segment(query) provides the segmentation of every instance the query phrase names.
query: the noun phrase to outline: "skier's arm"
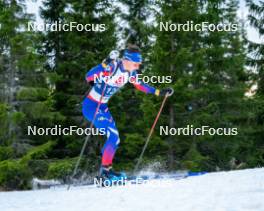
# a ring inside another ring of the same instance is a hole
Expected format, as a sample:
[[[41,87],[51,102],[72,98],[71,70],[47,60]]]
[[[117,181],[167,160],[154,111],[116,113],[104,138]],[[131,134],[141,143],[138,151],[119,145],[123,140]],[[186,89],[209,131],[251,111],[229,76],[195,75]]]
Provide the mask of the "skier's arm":
[[[86,73],[86,74],[85,78],[87,82],[91,82],[94,81],[96,75],[97,76],[99,77],[102,72],[104,72],[104,68],[105,69],[103,65],[104,64],[100,64],[94,67]]]
[[[89,71],[86,73],[86,77],[85,77],[87,82],[93,82],[95,78],[95,76],[108,76],[109,75],[109,71],[106,71],[106,67],[109,65],[111,70],[113,67],[112,62],[118,58],[119,56],[119,52],[116,50],[112,50],[107,58],[100,64],[94,67]],[[102,72],[102,75],[101,74]]]
[[[173,88],[165,88],[160,90],[153,87],[149,85],[144,83],[141,81],[137,79],[137,72],[133,72],[135,73],[132,73],[131,79],[130,79],[132,84],[133,84],[135,88],[143,92],[148,93],[155,94],[157,96],[163,96],[168,95],[166,96],[171,96],[174,92]]]
[[[137,77],[137,72],[134,72],[131,77],[130,80],[130,81],[134,86],[137,90],[141,91],[148,94],[154,94],[158,96],[159,94],[159,89],[157,89],[149,85],[144,83],[140,80]]]
[[[85,78],[88,83],[92,86],[95,84],[93,83],[99,82],[101,79],[101,77],[108,76],[109,76],[111,71],[112,71],[113,67],[113,65],[111,64],[106,64],[106,63],[104,60],[102,63],[94,67],[89,71],[86,74]]]

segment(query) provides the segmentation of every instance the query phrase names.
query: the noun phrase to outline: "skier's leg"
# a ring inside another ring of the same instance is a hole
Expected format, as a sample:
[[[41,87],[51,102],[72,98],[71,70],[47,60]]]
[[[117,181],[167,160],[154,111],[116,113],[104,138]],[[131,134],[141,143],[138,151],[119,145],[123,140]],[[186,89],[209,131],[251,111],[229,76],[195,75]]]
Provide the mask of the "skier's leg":
[[[104,128],[106,133],[107,139],[101,151],[102,155],[102,166],[111,166],[116,151],[118,147],[119,141],[120,143],[119,134],[112,116],[109,111],[107,106],[103,107],[97,115],[96,117],[95,126],[98,128]]]
[[[95,113],[98,105],[99,104],[87,98],[85,98],[85,100],[83,102],[82,107],[82,111],[83,115],[87,120],[91,122],[93,120],[94,116]],[[100,111],[100,108],[99,109]]]
[[[108,166],[112,165],[112,162],[120,140],[119,139],[119,134],[112,116],[110,113],[106,104],[102,104],[99,109],[94,122],[95,127],[99,129],[103,128],[104,129],[106,133],[107,139],[101,151],[102,153],[102,165],[104,166]],[[84,101],[83,106],[83,113],[85,117],[87,120],[92,121],[94,114],[96,110],[97,103],[88,99]]]
[[[119,134],[112,117],[112,123],[109,124],[106,131],[107,133],[107,140],[104,145],[101,151],[102,153],[102,166],[111,166],[116,151],[120,142],[119,135]]]

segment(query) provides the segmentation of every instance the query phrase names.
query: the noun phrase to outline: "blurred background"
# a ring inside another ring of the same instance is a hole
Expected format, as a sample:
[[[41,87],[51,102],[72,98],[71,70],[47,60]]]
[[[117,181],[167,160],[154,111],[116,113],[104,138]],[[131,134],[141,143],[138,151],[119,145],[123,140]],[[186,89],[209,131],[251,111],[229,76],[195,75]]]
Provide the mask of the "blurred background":
[[[80,136],[27,136],[27,127],[35,125],[44,128],[60,125],[65,128],[74,125],[85,128],[90,125],[82,116],[81,105],[85,92],[90,88],[85,79],[86,72],[106,58],[110,51],[122,45],[130,30],[136,31],[127,42],[139,44],[143,52],[144,62],[144,75],[171,75],[175,92],[173,96],[169,98],[144,156],[144,167],[153,166],[160,171],[190,170],[195,171],[215,171],[256,167],[264,164],[264,1],[214,0],[168,0],[164,1],[146,0],[45,0],[39,1],[1,0],[0,7],[0,189],[28,189],[32,178],[67,180],[73,169],[85,138]],[[128,86],[112,98],[109,105],[120,133],[121,143],[115,159],[115,169],[130,171],[134,168],[149,130],[161,103],[161,98],[138,92],[132,86]],[[215,128],[238,128],[238,136],[160,136],[158,126],[163,125],[175,128],[184,127],[189,124],[198,127],[205,125]],[[196,23],[207,22],[215,24],[238,23],[238,31],[228,32],[191,32],[177,31],[171,32],[159,31],[158,23],[160,22],[185,23],[190,20]],[[76,22],[83,24],[106,24],[106,31],[100,32],[74,31],[70,32],[58,31],[51,32],[27,31],[27,22],[46,23],[51,24],[57,22],[63,23]],[[104,142],[104,137],[93,136],[89,143],[82,160],[79,175],[97,173],[100,162],[100,149]],[[167,84],[153,84],[158,88],[164,88]]]

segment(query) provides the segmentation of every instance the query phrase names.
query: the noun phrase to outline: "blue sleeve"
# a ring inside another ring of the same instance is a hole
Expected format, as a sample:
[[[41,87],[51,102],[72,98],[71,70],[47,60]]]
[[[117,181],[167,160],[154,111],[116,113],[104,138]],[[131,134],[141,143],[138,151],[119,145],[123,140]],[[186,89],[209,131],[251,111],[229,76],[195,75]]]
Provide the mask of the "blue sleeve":
[[[132,73],[130,77],[131,77],[131,81],[130,79],[131,82],[137,90],[141,91],[145,93],[155,94],[156,88],[153,87],[149,85],[144,83],[137,78],[137,72],[135,71],[133,72]]]
[[[94,67],[86,73],[86,74],[85,78],[87,82],[94,81],[95,76],[99,76],[101,72],[104,72],[104,68],[105,69],[102,64],[100,64]]]

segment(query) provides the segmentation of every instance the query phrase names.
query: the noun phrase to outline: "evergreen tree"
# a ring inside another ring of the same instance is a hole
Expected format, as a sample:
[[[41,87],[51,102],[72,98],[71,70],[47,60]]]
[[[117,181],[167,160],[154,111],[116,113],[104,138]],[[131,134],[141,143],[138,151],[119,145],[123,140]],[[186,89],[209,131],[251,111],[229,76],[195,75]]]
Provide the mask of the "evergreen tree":
[[[36,53],[35,45],[37,38],[34,33],[26,31],[28,21],[33,20],[29,15],[25,14],[25,5],[18,1],[1,1],[1,14],[0,18],[1,28],[0,36],[1,40],[1,65],[2,69],[1,71],[3,91],[1,97],[1,102],[5,103],[7,115],[6,119],[8,126],[5,131],[2,143],[9,144],[13,144],[17,151],[22,151],[23,145],[31,144],[24,132],[25,132],[26,123],[29,118],[30,112],[26,112],[24,108],[28,109],[31,104],[33,98],[37,101],[47,93],[46,89],[42,88],[45,84],[45,80],[43,76],[40,76],[41,70],[40,68],[42,64],[41,59]]]
[[[263,24],[264,18],[264,2],[261,1],[257,3],[251,0],[247,0],[247,5],[249,9],[249,13],[248,17],[250,24],[259,34],[260,42],[249,41],[249,52],[248,63],[255,77],[253,77],[253,84],[256,85],[257,83],[257,90],[255,95],[250,103],[252,112],[251,121],[252,128],[249,132],[251,140],[251,143],[249,147],[248,152],[247,160],[250,167],[263,165],[264,161],[264,153],[263,136],[264,132],[263,128],[264,122],[264,85],[264,46],[263,42],[264,32],[264,28]]]
[[[164,76],[168,75],[172,76],[172,84],[164,85],[165,86],[172,86],[175,91],[173,96],[168,100],[166,109],[164,112],[163,119],[161,119],[160,124],[161,125],[169,126],[169,128],[174,128],[181,127],[188,124],[193,124],[191,117],[192,114],[185,110],[185,106],[194,99],[193,93],[195,93],[195,89],[198,85],[193,83],[199,80],[205,65],[203,59],[204,51],[201,47],[201,42],[200,33],[195,31],[187,32],[179,30],[171,31],[162,30],[157,32],[157,39],[152,56],[153,74]],[[184,24],[188,21],[192,20],[194,24],[198,23],[202,20],[199,12],[202,4],[198,1],[197,2],[183,1],[165,1],[161,3],[161,11],[158,17],[158,24]],[[165,139],[168,147],[167,156],[168,165],[169,169],[179,169],[179,162],[188,151],[190,147],[193,137],[175,136],[165,136],[161,139]]]
[[[1,41],[1,74],[2,78],[1,83],[3,90],[1,97],[1,102],[5,103],[5,105],[10,107],[5,107],[8,114],[6,119],[8,126],[6,130],[5,137],[2,137],[5,139],[5,143],[7,143],[7,140],[11,141],[14,134],[15,126],[11,120],[11,116],[12,116],[15,110],[14,105],[14,99],[16,87],[15,80],[18,72],[17,61],[17,57],[21,55],[19,55],[19,51],[21,51],[21,47],[17,44],[21,39],[23,35],[18,31],[22,24],[25,24],[26,19],[22,11],[21,5],[18,5],[16,1],[3,1],[0,3],[1,13],[0,19],[1,27],[0,35]]]
[[[112,98],[110,104],[110,109],[117,123],[117,126],[119,130],[121,139],[120,148],[117,152],[116,159],[117,166],[121,169],[133,169],[136,160],[140,154],[144,143],[144,140],[151,125],[144,124],[142,121],[142,117],[144,108],[141,106],[142,102],[142,98],[149,98],[149,97],[135,89],[133,85],[127,84],[124,91],[122,91]],[[140,1],[125,1],[120,1],[121,7],[118,11],[116,19],[122,23],[117,26],[117,29],[121,34],[126,42],[125,44],[135,44],[140,48],[143,58],[142,68],[137,72],[141,75],[143,70],[146,75],[149,68],[149,56],[152,43],[150,38],[153,34],[153,24],[148,22],[149,18],[154,15],[153,10],[151,7],[153,2],[148,0]],[[121,40],[120,43],[124,43]]]
[[[64,117],[56,122],[64,127],[68,127],[72,125],[88,127],[89,123],[83,119],[81,112],[81,103],[84,97],[84,94],[88,87],[85,80],[85,73],[94,66],[100,63],[109,53],[115,44],[113,17],[111,2],[98,0],[88,1],[77,1],[75,0],[65,1],[45,0],[43,5],[42,14],[45,23],[52,24],[56,23],[65,24],[72,22],[76,22],[83,25],[90,24],[105,24],[106,31],[99,31],[97,26],[95,26],[96,31],[79,31],[75,30],[71,31],[48,31],[43,38],[44,45],[43,50],[43,54],[48,55],[47,62],[47,66],[50,76],[55,87],[53,91],[52,98],[54,105],[54,109]],[[61,158],[77,156],[80,151],[84,137],[76,136],[62,136],[58,137],[56,149],[52,152],[54,157]],[[102,138],[99,138],[100,142],[94,140],[89,143],[89,151],[94,152],[98,155],[99,151],[98,144],[102,145]],[[98,158],[99,157],[93,157],[93,162]]]
[[[249,60],[249,64],[253,67],[254,67],[258,74],[258,91],[256,91],[262,95],[263,95],[264,91],[264,57],[263,53],[264,49],[264,45],[262,40],[264,35],[264,28],[263,24],[264,16],[264,4],[261,0],[258,4],[251,0],[247,0],[247,4],[249,8],[249,14],[248,18],[251,26],[258,32],[260,40],[260,42],[249,41],[249,51],[252,56],[251,56]]]
[[[243,68],[244,60],[243,46],[241,40],[240,31],[233,32],[217,31],[208,31],[203,32],[195,31],[190,32],[180,31],[163,31],[157,33],[157,40],[153,57],[153,69],[156,74],[171,74],[173,77],[175,93],[168,103],[167,114],[163,120],[163,124],[169,123],[169,127],[184,127],[188,124],[197,127],[204,125],[208,125],[213,128],[226,127],[236,127],[235,118],[237,114],[239,106],[242,101],[245,90],[244,84],[246,79]],[[213,169],[217,166],[224,168],[228,168],[228,163],[232,156],[232,152],[237,145],[232,143],[232,140],[235,144],[238,138],[226,137],[194,136],[190,137],[186,136],[175,136],[166,138],[169,148],[168,159],[170,168],[187,168],[195,170],[208,169]],[[194,24],[204,21],[217,25],[221,24],[236,23],[235,11],[236,12],[237,1],[212,1],[198,1],[190,3],[189,1],[170,2],[166,1],[161,4],[162,9],[159,21],[184,24],[188,21],[192,20]]]
[[[30,181],[33,169],[30,168],[29,160],[23,162],[23,158],[30,151],[32,147],[44,142],[46,137],[35,137],[27,135],[27,127],[39,123],[43,118],[48,116],[50,107],[46,100],[48,99],[49,91],[44,72],[41,55],[37,54],[36,47],[39,43],[38,35],[33,32],[26,31],[28,22],[33,21],[33,17],[27,14],[25,6],[22,1],[13,1],[0,1],[0,53],[1,69],[0,73],[1,77],[1,101],[0,105],[1,115],[0,119],[1,123],[0,146],[0,186],[6,189],[25,189],[30,187]]]

